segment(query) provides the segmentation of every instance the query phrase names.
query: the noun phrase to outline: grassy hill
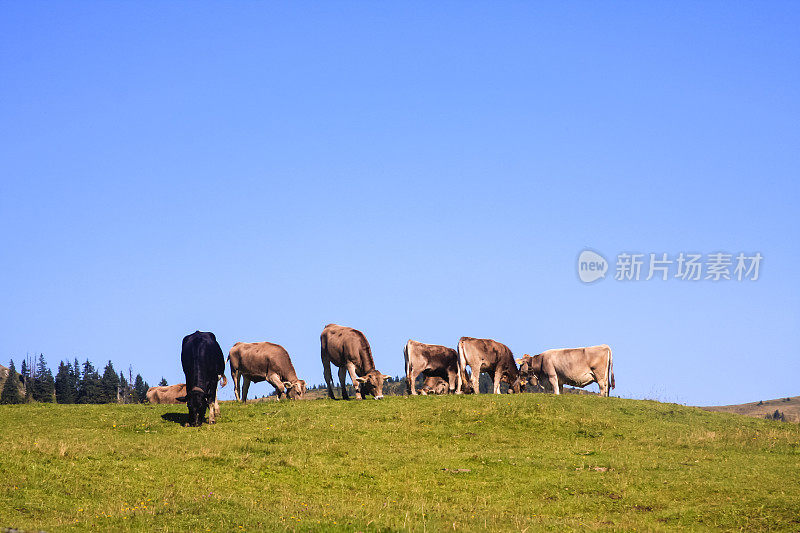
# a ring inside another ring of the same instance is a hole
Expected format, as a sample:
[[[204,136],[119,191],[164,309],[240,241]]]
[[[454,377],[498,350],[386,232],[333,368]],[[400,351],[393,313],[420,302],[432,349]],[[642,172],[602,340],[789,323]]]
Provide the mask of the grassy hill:
[[[329,401],[224,403],[218,425],[196,429],[181,427],[187,416],[185,406],[113,405],[0,405],[0,527],[51,530],[316,530],[367,531],[408,530],[534,530],[561,529],[618,530],[729,529],[798,531],[800,524],[800,426],[655,402],[579,395],[497,395],[394,398],[377,401]]]
[[[784,416],[786,421],[795,422],[800,422],[800,396],[769,400],[765,400],[750,403],[733,405],[703,407],[704,410],[730,413],[761,418],[768,416],[773,416],[776,411]]]

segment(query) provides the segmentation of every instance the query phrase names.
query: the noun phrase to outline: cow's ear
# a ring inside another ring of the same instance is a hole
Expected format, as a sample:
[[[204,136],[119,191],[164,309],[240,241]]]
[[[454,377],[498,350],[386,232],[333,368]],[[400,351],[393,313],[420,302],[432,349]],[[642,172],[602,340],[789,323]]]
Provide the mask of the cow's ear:
[[[290,389],[292,386],[292,382],[288,381],[283,382],[283,384],[286,389]]]
[[[187,396],[179,396],[181,397],[176,397],[175,400],[179,402],[185,403],[187,400]]]
[[[360,383],[364,383],[367,382],[367,378],[365,377],[358,377],[357,376],[356,381]]]
[[[521,365],[524,361],[525,359],[523,356],[522,358],[518,358],[515,360],[517,364],[517,365]]]

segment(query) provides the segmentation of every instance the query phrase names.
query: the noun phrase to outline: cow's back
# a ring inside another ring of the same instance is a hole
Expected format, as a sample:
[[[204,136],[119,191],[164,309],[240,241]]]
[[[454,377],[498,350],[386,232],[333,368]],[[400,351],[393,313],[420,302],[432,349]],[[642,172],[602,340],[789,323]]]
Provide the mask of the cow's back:
[[[493,367],[499,363],[507,364],[509,360],[513,363],[513,355],[510,349],[505,345],[492,339],[483,339],[468,337],[462,337],[458,345],[462,345],[476,355],[480,355],[482,362],[489,367]]]
[[[375,369],[370,346],[364,334],[360,331],[350,327],[328,324],[323,330],[320,337],[322,350],[331,362],[340,368],[348,362],[352,362],[355,366],[357,373],[361,375]]]
[[[581,387],[586,385],[593,380],[596,373],[600,373],[605,376],[609,364],[608,360],[610,349],[607,345],[585,347],[548,350],[542,353],[542,369],[550,372],[555,371],[567,384]]]
[[[245,375],[265,378],[269,373],[274,372],[286,380],[296,380],[297,377],[289,355],[283,346],[275,343],[265,341],[253,343],[236,343],[231,350],[230,357],[232,364],[235,360],[235,369]]]
[[[224,374],[224,357],[221,349],[213,333],[196,331],[195,333],[186,336],[183,340],[181,357],[182,365],[186,379],[186,384],[188,389],[198,386],[206,390],[211,383],[216,384],[217,377]]]

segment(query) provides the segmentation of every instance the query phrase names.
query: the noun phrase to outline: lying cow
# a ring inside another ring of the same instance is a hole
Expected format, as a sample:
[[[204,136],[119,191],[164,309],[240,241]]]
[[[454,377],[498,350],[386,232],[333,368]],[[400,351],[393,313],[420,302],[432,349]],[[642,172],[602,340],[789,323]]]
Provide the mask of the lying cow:
[[[183,403],[178,399],[186,396],[186,385],[182,383],[173,385],[150,387],[147,392],[146,397],[147,401],[152,404],[174,404]]]
[[[230,349],[229,358],[231,375],[235,385],[235,395],[237,400],[246,402],[250,382],[268,381],[276,390],[279,398],[300,399],[306,393],[306,382],[298,378],[288,353],[282,346],[269,342],[247,343],[238,342]],[[240,385],[242,377],[244,382]]]
[[[349,399],[346,387],[346,377],[349,372],[355,390],[356,398],[361,399],[369,393],[376,399],[381,399],[383,395],[382,389],[384,381],[391,377],[376,370],[368,341],[362,332],[352,328],[329,323],[323,330],[320,337],[321,345],[321,357],[328,395],[331,399],[335,399],[333,388],[333,381],[331,371],[331,363],[338,367],[339,380],[343,399]]]
[[[466,373],[466,366],[470,366],[472,387],[475,392],[479,391],[480,372],[486,372],[493,376],[493,393],[499,394],[501,380],[509,383],[509,392],[519,393],[521,389],[521,379],[511,351],[507,346],[491,339],[479,339],[467,337],[462,337],[458,344],[458,359],[459,371],[457,375],[457,394],[465,391],[463,380]]]
[[[559,349],[549,350],[532,357],[527,354],[517,361],[520,365],[520,372],[524,375],[535,379],[539,385],[557,394],[563,393],[563,384],[578,387],[584,387],[594,382],[598,384],[601,396],[608,396],[611,389],[615,388],[612,353],[608,344],[588,347],[572,349]]]
[[[215,423],[215,416],[219,414],[219,406],[217,398],[217,382],[221,377],[223,388],[227,383],[227,379],[224,375],[225,361],[222,351],[213,333],[196,331],[184,338],[182,344],[181,361],[186,380],[187,395],[177,398],[178,401],[187,403],[189,412],[189,425],[195,427],[200,426],[205,418],[206,409],[210,407],[209,416],[209,424]]]
[[[422,387],[419,391],[419,394],[424,395],[430,394],[441,395],[448,393],[449,387],[448,381],[438,376],[428,376],[425,380]]]

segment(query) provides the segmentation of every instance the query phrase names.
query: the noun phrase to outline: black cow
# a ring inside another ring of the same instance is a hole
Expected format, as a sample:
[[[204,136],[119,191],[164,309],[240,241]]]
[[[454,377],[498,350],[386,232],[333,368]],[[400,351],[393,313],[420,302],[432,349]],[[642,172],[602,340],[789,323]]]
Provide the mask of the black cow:
[[[210,407],[209,416],[209,424],[215,423],[215,415],[219,415],[219,406],[216,395],[218,379],[223,378],[222,388],[227,384],[227,379],[224,375],[225,363],[223,353],[213,333],[197,331],[183,338],[182,346],[181,361],[186,380],[187,395],[176,399],[187,403],[189,412],[189,425],[195,427],[200,426],[205,418],[206,409]]]

